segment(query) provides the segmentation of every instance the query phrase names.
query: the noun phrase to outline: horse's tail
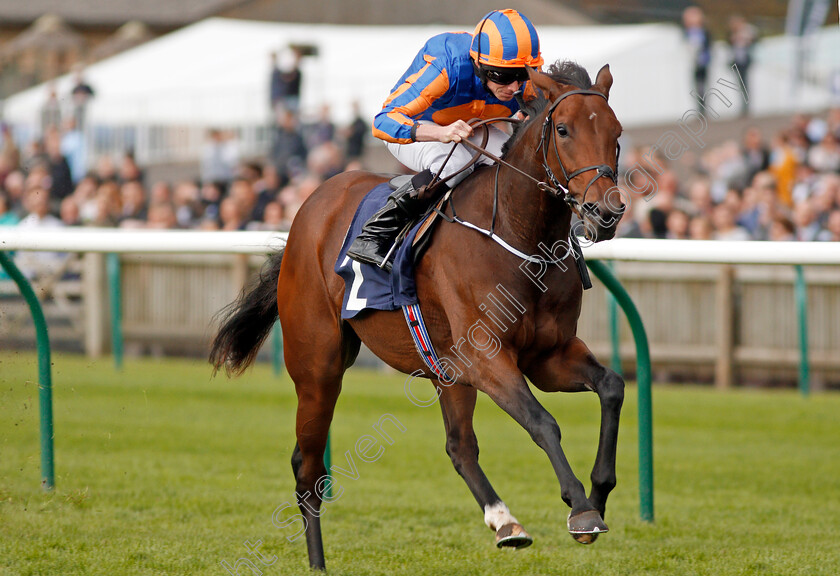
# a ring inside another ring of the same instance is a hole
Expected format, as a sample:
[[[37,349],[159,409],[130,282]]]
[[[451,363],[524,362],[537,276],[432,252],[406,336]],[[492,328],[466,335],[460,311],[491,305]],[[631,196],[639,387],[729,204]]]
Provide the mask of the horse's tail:
[[[221,326],[213,342],[209,360],[214,367],[214,375],[223,365],[228,375],[238,375],[244,372],[254,361],[261,346],[269,334],[278,317],[277,300],[278,278],[284,250],[282,249],[270,257],[260,274],[259,278],[255,285],[243,288],[237,299],[219,312],[216,318],[220,321]]]

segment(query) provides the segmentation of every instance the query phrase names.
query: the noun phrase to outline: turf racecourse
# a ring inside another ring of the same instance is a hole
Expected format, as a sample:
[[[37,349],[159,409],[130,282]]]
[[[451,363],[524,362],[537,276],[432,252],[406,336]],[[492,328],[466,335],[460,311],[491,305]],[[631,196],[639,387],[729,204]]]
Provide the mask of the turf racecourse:
[[[536,540],[533,546],[522,551],[497,550],[480,511],[446,457],[439,407],[419,408],[406,400],[403,376],[351,370],[346,379],[333,428],[334,464],[348,470],[347,450],[352,454],[356,480],[337,474],[336,501],[326,505],[323,520],[328,570],[335,575],[491,575],[837,575],[840,565],[840,396],[829,394],[802,399],[794,391],[738,391],[721,393],[707,388],[656,386],[654,392],[656,523],[649,525],[639,521],[635,387],[629,386],[620,436],[618,483],[606,515],[612,531],[588,548],[573,542],[565,530],[566,507],[546,457],[510,419],[483,397],[476,418],[483,466],[496,488]],[[199,360],[129,361],[118,375],[110,362],[58,355],[53,366],[57,489],[49,495],[41,493],[35,354],[0,353],[0,575],[228,574],[219,562],[234,565],[258,539],[266,562],[258,567],[265,576],[307,573],[304,539],[288,542],[298,524],[281,529],[272,524],[272,512],[295,497],[289,461],[292,448],[295,399],[292,383],[261,365],[240,380],[211,379],[208,366]],[[595,453],[599,415],[594,394],[539,396],[561,425],[565,450],[576,472],[586,483]],[[406,429],[385,425],[394,444],[379,441],[384,450],[376,462],[360,460],[354,446],[384,414],[393,415]],[[295,509],[289,507],[278,518],[289,519]],[[254,573],[240,563],[239,575]]]

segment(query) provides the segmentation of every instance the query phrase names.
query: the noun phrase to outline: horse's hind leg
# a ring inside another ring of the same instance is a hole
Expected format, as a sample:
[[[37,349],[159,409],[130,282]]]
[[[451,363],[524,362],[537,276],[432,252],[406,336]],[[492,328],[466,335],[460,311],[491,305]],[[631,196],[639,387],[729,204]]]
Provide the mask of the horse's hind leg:
[[[485,524],[496,532],[496,542],[498,547],[525,547],[531,544],[533,540],[514,517],[495,491],[478,463],[479,449],[473,426],[473,417],[477,392],[475,388],[456,384],[441,388],[440,402],[447,436],[446,449],[458,474],[462,477],[485,515]]]
[[[326,332],[309,333],[299,340],[292,337],[285,341],[285,353],[288,371],[295,384],[298,401],[296,420],[296,433],[297,443],[292,458],[292,466],[296,481],[296,498],[306,526],[306,540],[310,566],[314,569],[325,570],[324,552],[321,534],[320,517],[324,512],[321,506],[323,492],[328,484],[324,478],[328,475],[323,460],[329,430],[337,400],[340,392],[348,348],[355,348],[342,339],[338,330],[334,334]]]

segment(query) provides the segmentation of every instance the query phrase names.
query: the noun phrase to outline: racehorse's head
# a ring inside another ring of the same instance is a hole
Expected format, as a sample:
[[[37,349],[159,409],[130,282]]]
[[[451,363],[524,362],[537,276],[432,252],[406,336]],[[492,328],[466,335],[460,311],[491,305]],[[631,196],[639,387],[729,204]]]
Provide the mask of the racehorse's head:
[[[565,62],[550,66],[546,74],[530,70],[531,83],[545,94],[548,103],[542,114],[543,123],[539,154],[552,185],[560,191],[571,208],[580,218],[584,228],[583,232],[588,240],[595,242],[612,238],[625,208],[617,185],[618,139],[622,132],[622,127],[608,103],[609,91],[613,81],[608,64],[601,68],[593,85],[584,70],[576,64]]]

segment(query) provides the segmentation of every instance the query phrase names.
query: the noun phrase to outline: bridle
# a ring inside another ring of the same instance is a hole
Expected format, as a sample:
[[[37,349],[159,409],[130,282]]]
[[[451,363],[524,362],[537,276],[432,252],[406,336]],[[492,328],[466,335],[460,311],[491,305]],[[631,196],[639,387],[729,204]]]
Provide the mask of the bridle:
[[[616,170],[605,164],[589,166],[575,170],[569,173],[565,167],[560,156],[556,137],[552,128],[552,115],[557,106],[566,98],[573,95],[596,95],[607,101],[607,97],[600,92],[592,90],[572,90],[561,95],[551,104],[543,124],[541,138],[539,146],[543,158],[542,165],[553,187],[540,187],[562,198],[579,215],[581,206],[585,204],[586,195],[590,187],[601,177],[607,177],[615,184],[617,184],[617,174],[618,160],[620,153],[620,145],[617,145],[616,156]],[[596,174],[585,187],[580,204],[570,191],[571,180],[579,175],[596,169]],[[556,177],[548,164],[547,149],[549,139],[553,139],[553,145],[556,160],[562,171],[566,183],[565,187]]]
[[[562,199],[577,216],[583,219],[582,211],[586,212],[585,197],[590,187],[601,177],[607,177],[617,185],[617,171],[620,146],[616,149],[616,169],[604,164],[589,166],[575,170],[569,173],[561,160],[556,136],[553,137],[555,156],[566,181],[565,187],[556,177],[548,164],[547,146],[550,139],[549,133],[551,129],[553,112],[564,99],[573,95],[596,95],[608,100],[605,95],[593,90],[580,89],[567,92],[558,97],[550,106],[543,124],[539,149],[542,153],[542,165],[551,184],[538,179],[517,167],[489,152],[485,148],[489,135],[488,124],[502,121],[512,123],[518,123],[522,121],[507,117],[494,118],[470,123],[473,128],[483,127],[485,132],[482,145],[477,145],[466,139],[458,142],[476,151],[471,160],[460,170],[441,179],[434,177],[431,185],[448,180],[472,166],[482,154],[497,162],[493,196],[493,209],[490,228],[484,229],[462,219],[456,214],[454,202],[449,201],[452,217],[436,206],[432,210],[448,222],[455,222],[477,231],[493,240],[509,252],[526,261],[543,265],[556,264],[566,258],[573,250],[572,245],[578,241],[574,236],[570,236],[569,250],[564,256],[550,260],[527,254],[515,248],[495,233],[495,224],[498,211],[499,181],[500,169],[502,165],[535,182],[538,188]],[[597,171],[584,190],[580,204],[574,197],[568,187],[572,179],[579,175],[592,170]],[[455,147],[453,147],[443,164],[449,160]]]
[[[570,173],[566,170],[560,155],[556,137],[552,129],[552,115],[559,104],[566,98],[573,95],[595,95],[607,100],[606,96],[599,91],[580,89],[567,92],[559,96],[549,107],[542,129],[540,142],[538,148],[542,155],[542,166],[545,171],[550,183],[538,179],[489,152],[483,146],[479,146],[465,139],[460,142],[476,152],[471,162],[466,165],[463,169],[443,179],[445,181],[466,169],[481,155],[485,155],[499,164],[515,171],[534,182],[539,189],[563,199],[573,212],[582,217],[581,210],[585,202],[586,195],[590,187],[601,177],[607,177],[616,185],[618,178],[616,173],[621,146],[617,144],[616,157],[616,170],[605,164],[589,166],[575,170]],[[596,169],[596,174],[585,187],[580,203],[571,193],[569,187],[572,179],[584,173]],[[560,182],[548,164],[548,142],[553,139],[553,146],[557,162],[561,169],[566,186]],[[504,117],[479,121],[471,124],[474,129],[493,122],[504,121],[515,123],[520,121]],[[486,134],[483,144],[486,144]]]

